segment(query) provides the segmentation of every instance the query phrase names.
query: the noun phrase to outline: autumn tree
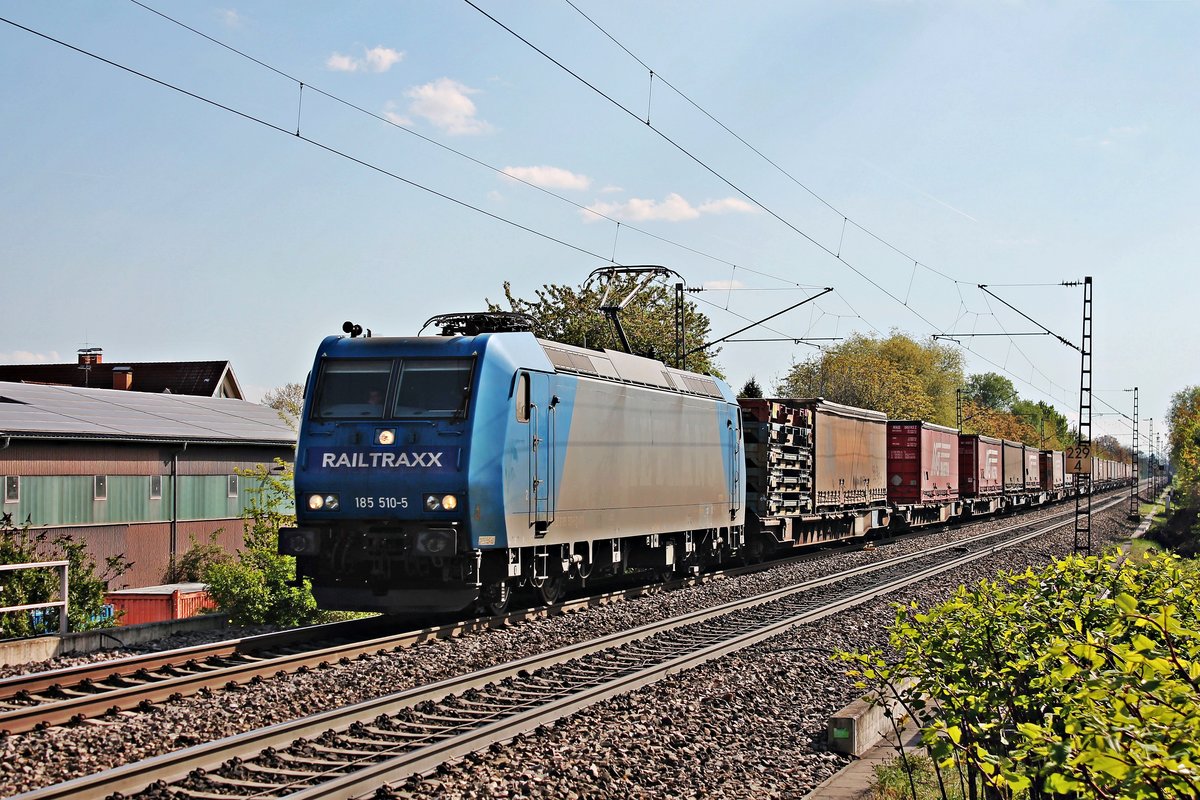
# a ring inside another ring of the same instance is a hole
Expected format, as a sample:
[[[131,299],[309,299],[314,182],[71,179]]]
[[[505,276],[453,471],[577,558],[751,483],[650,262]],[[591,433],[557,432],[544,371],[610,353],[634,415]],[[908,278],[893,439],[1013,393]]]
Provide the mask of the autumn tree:
[[[605,288],[599,281],[594,280],[577,287],[561,284],[547,284],[536,291],[533,299],[515,297],[508,281],[503,284],[506,308],[488,300],[489,311],[509,310],[530,315],[535,320],[534,333],[540,338],[593,349],[622,349],[612,325],[599,309]],[[620,319],[634,353],[659,359],[674,364],[674,316],[675,302],[673,289],[657,281],[642,289],[620,313]],[[685,348],[693,348],[710,339],[710,321],[692,301],[685,301]],[[714,360],[719,347],[687,356],[686,367],[690,371],[720,375]],[[609,297],[623,298],[633,289],[634,281],[616,280]]]
[[[831,401],[885,412],[891,419],[921,419],[952,426],[955,421],[955,391],[963,382],[961,353],[934,341],[919,342],[897,331],[885,338],[857,334],[792,367],[775,389],[780,396],[797,397],[822,396]]]
[[[1168,416],[1170,455],[1179,488],[1194,501],[1200,498],[1200,386],[1192,386],[1179,391],[1173,397]]]

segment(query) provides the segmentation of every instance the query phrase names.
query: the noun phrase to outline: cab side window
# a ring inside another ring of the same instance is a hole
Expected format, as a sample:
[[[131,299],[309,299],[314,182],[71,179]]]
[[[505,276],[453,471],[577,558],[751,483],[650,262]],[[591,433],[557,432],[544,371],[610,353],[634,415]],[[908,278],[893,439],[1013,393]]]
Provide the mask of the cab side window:
[[[530,395],[530,386],[529,375],[526,373],[521,373],[518,378],[516,393],[516,417],[519,422],[529,422]]]

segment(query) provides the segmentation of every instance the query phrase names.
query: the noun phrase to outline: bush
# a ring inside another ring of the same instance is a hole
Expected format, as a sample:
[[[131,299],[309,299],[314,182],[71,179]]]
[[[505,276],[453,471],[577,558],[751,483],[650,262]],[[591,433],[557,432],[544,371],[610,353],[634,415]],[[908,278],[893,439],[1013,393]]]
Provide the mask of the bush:
[[[953,600],[925,612],[913,605],[899,607],[889,638],[897,656],[891,666],[878,654],[844,654],[863,684],[900,698],[921,726],[924,740],[948,784],[985,782],[989,798],[1070,796],[1081,800],[1195,797],[1200,758],[1200,573],[1194,564],[1166,553],[1118,562],[1115,556],[1065,559],[1045,568],[960,588]],[[913,680],[912,689],[897,688],[904,677]]]
[[[123,555],[107,558],[103,572],[98,573],[96,564],[87,552],[86,545],[64,532],[58,532],[51,536],[48,530],[32,531],[29,519],[20,525],[14,524],[11,513],[0,515],[0,563],[10,564],[60,560],[68,560],[68,628],[72,631],[90,630],[109,626],[116,621],[104,616],[104,598],[108,581],[125,573],[132,565]],[[59,583],[57,569],[47,568],[34,570],[6,571],[0,574],[0,607],[50,602],[57,599]],[[56,609],[46,609],[37,622],[29,613],[13,612],[0,615],[0,634],[9,637],[31,636],[58,631],[59,613]]]
[[[221,530],[211,532],[207,543],[200,544],[194,535],[189,538],[190,548],[164,573],[164,583],[204,582],[206,570],[213,564],[230,564],[235,560],[234,555],[216,542]]]
[[[201,573],[215,602],[236,624],[266,624],[292,627],[321,620],[309,582],[295,586],[295,558],[277,554],[279,528],[296,523],[292,511],[292,465],[277,459],[274,472],[264,465],[238,473],[258,484],[249,489],[250,503],[246,513],[245,549],[229,560],[211,559]]]

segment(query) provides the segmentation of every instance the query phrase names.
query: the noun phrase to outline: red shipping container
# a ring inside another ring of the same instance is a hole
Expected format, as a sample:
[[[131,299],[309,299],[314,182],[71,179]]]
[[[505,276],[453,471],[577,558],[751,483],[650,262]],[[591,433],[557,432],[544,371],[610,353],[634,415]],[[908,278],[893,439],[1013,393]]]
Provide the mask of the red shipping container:
[[[960,464],[960,491],[963,497],[978,497],[999,494],[1003,487],[1001,472],[1002,454],[1002,440],[982,435],[972,434],[960,436],[959,460]]]
[[[959,460],[956,455],[959,449],[958,432],[954,429],[919,421],[889,421],[887,450],[888,466],[888,500],[895,505],[910,505],[957,500],[959,496]]]
[[[106,593],[106,603],[112,604],[119,617],[119,625],[129,625],[182,619],[215,610],[215,605],[204,583],[179,583],[165,585],[119,590]]]
[[[1024,487],[1028,490],[1038,490],[1040,487],[1041,476],[1040,475],[1040,449],[1025,444],[1024,449]]]
[[[1006,493],[1023,493],[1025,486],[1025,470],[1024,447],[1023,443],[1006,440],[1002,440],[1002,458],[1003,488]]]
[[[1043,450],[1040,455],[1041,490],[1046,491],[1055,491],[1061,489],[1065,486],[1065,455],[1063,451]]]

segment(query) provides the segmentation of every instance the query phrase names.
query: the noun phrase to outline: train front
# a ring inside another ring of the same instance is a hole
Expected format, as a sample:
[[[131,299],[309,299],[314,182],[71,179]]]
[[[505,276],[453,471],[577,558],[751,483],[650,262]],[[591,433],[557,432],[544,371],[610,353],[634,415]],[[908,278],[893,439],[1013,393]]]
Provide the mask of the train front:
[[[468,508],[468,462],[472,440],[471,431],[483,337],[432,337],[404,338],[327,338],[322,344],[308,381],[295,469],[297,527],[281,529],[279,552],[297,557],[297,576],[310,579],[319,607],[336,610],[413,611],[447,611],[464,609],[478,597],[478,557],[471,541]]]

